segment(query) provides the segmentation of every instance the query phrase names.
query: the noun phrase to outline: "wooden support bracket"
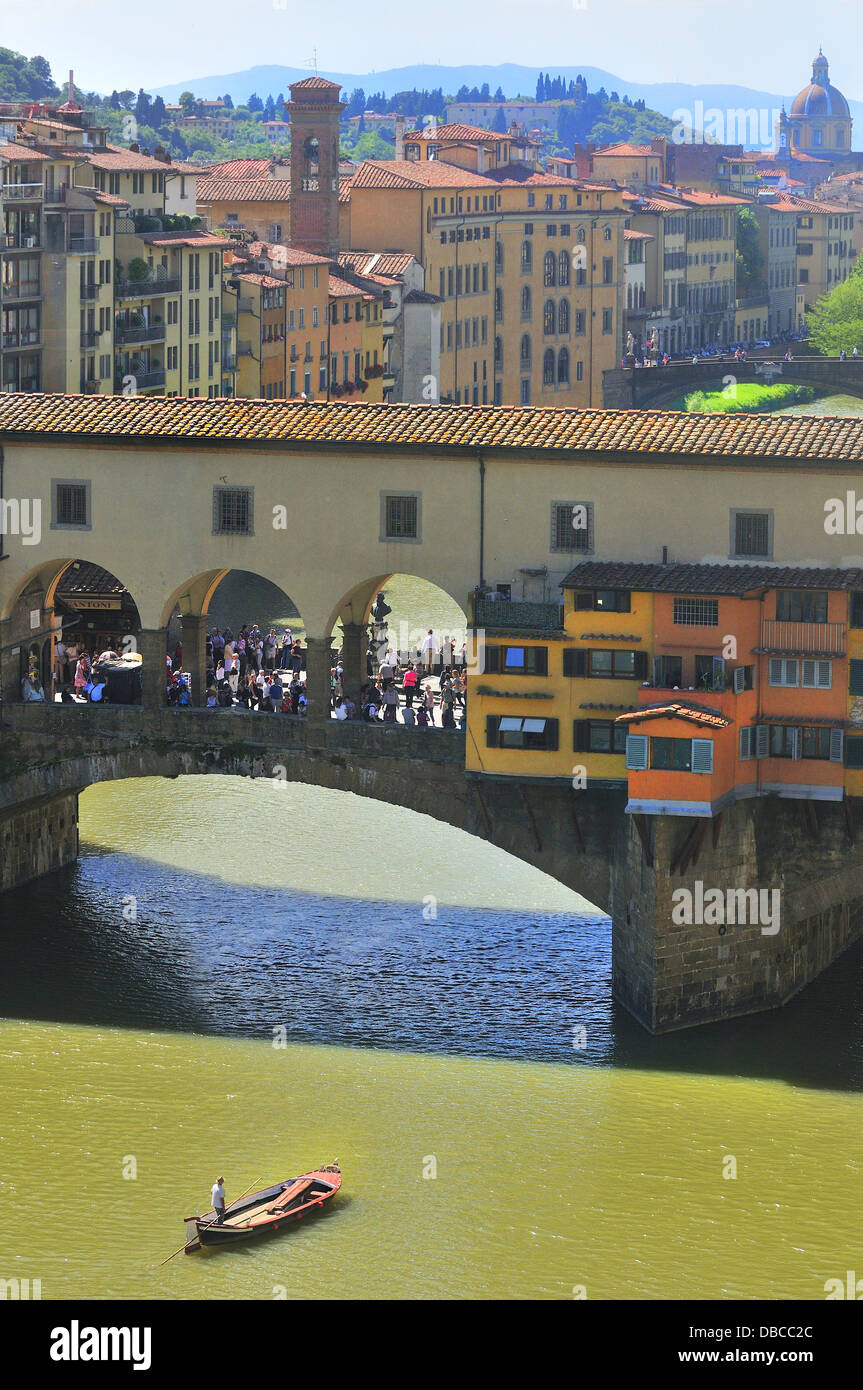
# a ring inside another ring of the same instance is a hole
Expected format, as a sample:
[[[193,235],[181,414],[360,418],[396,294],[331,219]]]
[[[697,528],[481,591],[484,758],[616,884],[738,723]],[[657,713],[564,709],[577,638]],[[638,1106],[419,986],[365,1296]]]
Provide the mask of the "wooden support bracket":
[[[529,803],[526,791],[523,785],[519,785],[519,792],[527,814],[536,848],[540,853],[542,850],[542,842],[540,838],[533,810]]]
[[[654,866],[654,857],[650,825],[646,816],[634,814],[633,821],[641,842],[646,865],[651,870]]]
[[[706,832],[708,818],[699,818],[692,827],[672,860],[670,868],[671,873],[678,873],[682,875],[686,870],[690,863],[695,864],[699,855]]]

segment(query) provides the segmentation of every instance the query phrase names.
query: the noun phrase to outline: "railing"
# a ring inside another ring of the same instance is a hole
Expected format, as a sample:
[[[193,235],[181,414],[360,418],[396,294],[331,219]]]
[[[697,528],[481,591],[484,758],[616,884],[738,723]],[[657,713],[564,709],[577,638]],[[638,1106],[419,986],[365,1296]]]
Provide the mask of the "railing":
[[[17,250],[37,250],[41,249],[41,243],[38,234],[31,233],[27,234],[8,232],[4,234],[5,248]]]
[[[80,346],[82,350],[90,349],[97,347],[101,336],[102,330],[88,330],[80,333]]]
[[[141,390],[165,386],[165,370],[155,370],[147,372],[129,372],[115,376],[115,392],[120,393],[123,388],[124,381],[128,376],[133,380],[136,390]]]
[[[845,626],[840,623],[797,622],[776,620],[762,620],[761,644],[763,651],[790,654],[814,654],[830,656],[844,656],[846,647]]]
[[[99,240],[96,238],[76,238],[70,237],[68,241],[67,249],[70,254],[95,254],[99,248]]]
[[[19,299],[41,298],[41,286],[39,282],[29,281],[23,284],[12,282],[4,283],[0,289],[0,293],[4,302]]]
[[[0,199],[11,201],[28,201],[41,200],[43,196],[43,186],[41,182],[35,183],[4,183],[0,189]]]
[[[82,300],[92,300],[98,297],[99,285],[94,282],[89,282],[79,286],[79,298]]]
[[[52,187],[46,187],[44,191],[44,201],[49,204],[56,204],[66,201],[68,185],[62,183]]]
[[[166,324],[151,325],[140,327],[125,326],[121,324],[116,324],[114,333],[115,343],[141,343],[161,341],[165,338]]]
[[[148,279],[136,282],[132,281],[119,281],[114,285],[115,298],[133,298],[179,292],[181,285],[179,277],[166,277],[162,279]]]
[[[479,628],[526,630],[560,630],[563,626],[562,606],[555,602],[510,601],[503,600],[475,599],[473,605],[473,625]]]
[[[40,333],[38,329],[6,332],[2,333],[2,343],[4,348],[15,348],[36,346],[40,339]]]

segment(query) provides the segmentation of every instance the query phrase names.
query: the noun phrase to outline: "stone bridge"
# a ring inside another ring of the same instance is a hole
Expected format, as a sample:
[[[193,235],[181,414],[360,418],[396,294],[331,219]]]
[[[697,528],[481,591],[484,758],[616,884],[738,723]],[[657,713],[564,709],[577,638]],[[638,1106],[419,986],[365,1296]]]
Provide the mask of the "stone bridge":
[[[477,778],[465,771],[463,734],[221,710],[5,704],[0,732],[0,889],[8,889],[75,861],[78,850],[78,793],[93,783],[134,777],[227,774],[270,779],[275,797],[284,781],[299,781],[377,799],[446,821],[549,873],[612,915],[613,993],[647,1029],[659,1033],[774,1007],[786,1002],[824,969],[863,932],[863,851],[854,803],[812,805],[772,799],[736,803],[714,821],[626,816],[624,792],[598,788],[575,792],[568,782]],[[675,924],[675,892],[684,887],[697,901],[699,886],[780,891],[782,919],[773,933],[757,923]]]
[[[743,363],[729,356],[700,359],[696,365],[691,362],[675,362],[666,367],[614,369],[603,373],[603,404],[605,409],[625,409],[669,407],[680,398],[696,390],[708,392],[721,391],[730,385],[729,377],[740,383],[784,383],[814,387],[825,394],[845,394],[863,398],[863,358],[841,361],[837,358],[817,357],[795,357],[790,363],[784,362],[782,352],[778,351],[771,356],[750,357]]]

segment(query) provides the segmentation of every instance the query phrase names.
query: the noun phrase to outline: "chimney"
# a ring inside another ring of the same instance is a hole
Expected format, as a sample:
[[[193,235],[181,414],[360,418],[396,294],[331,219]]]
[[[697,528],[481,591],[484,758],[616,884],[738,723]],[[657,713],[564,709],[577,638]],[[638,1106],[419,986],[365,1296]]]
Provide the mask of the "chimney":
[[[395,148],[394,159],[400,161],[404,160],[404,139],[405,117],[401,114],[397,114],[395,120]]]
[[[171,158],[163,146],[158,144],[153,147],[153,157],[167,164],[171,164]]]
[[[129,152],[140,153],[140,148],[138,143],[139,142],[135,141],[130,143],[129,148]]]

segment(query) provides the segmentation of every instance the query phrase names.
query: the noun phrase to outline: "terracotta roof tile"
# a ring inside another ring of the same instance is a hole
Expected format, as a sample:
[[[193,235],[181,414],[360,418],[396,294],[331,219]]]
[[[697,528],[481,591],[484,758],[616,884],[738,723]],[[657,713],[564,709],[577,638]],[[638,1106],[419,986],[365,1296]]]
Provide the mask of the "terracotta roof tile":
[[[267,178],[226,178],[215,176],[201,178],[197,186],[196,197],[198,204],[206,204],[216,202],[253,202],[257,201],[279,203],[288,202],[290,198],[290,183],[286,180],[275,180]]]
[[[218,438],[252,442],[265,439],[301,444],[314,441],[333,446],[371,446],[413,451],[505,449],[540,455],[557,455],[576,463],[581,457],[612,456],[675,465],[691,470],[695,458],[703,470],[712,459],[739,467],[746,459],[794,461],[813,467],[841,462],[848,468],[859,467],[863,452],[863,417],[765,416],[626,411],[574,410],[522,407],[304,403],[231,399],[162,398],[21,393],[0,393],[0,434],[66,434],[99,437],[149,436],[178,439]],[[849,571],[785,570],[756,565],[752,583],[770,584],[848,587]],[[616,586],[635,588],[659,566],[618,567]],[[582,587],[611,587],[597,566],[591,579],[579,578]],[[740,567],[722,565],[719,569],[740,576]],[[863,589],[863,573],[853,585]]]
[[[379,161],[365,160],[353,177],[353,186],[358,189],[368,188],[419,189],[426,187],[470,187],[487,188],[497,186],[492,178],[439,160],[398,161],[394,160]]]
[[[660,704],[641,707],[637,710],[618,715],[614,722],[624,725],[634,724],[657,719],[678,718],[706,727],[718,729],[727,727],[732,723],[731,719],[722,715],[719,711],[703,707],[688,701],[671,701]]]
[[[626,588],[633,591],[736,596],[756,595],[769,588],[810,588],[837,590],[863,588],[863,568],[846,568],[791,567],[742,564],[654,564],[623,561],[584,561],[574,567],[561,583],[563,589],[610,588]]]

